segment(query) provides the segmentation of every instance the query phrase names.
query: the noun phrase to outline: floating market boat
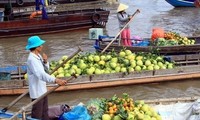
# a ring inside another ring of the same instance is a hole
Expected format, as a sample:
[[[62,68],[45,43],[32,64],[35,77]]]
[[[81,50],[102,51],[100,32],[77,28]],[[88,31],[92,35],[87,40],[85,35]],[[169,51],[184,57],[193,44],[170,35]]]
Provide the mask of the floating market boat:
[[[26,7],[20,8],[13,8],[8,5],[6,8],[6,11],[4,11],[3,21],[0,22],[0,38],[9,37],[21,36],[38,34],[42,34],[60,32],[72,30],[79,29],[94,27],[105,27],[107,21],[108,21],[109,12],[110,11],[105,9],[106,3],[104,0],[100,0],[100,1],[85,2],[66,4],[50,5],[46,7],[44,5],[40,6]]]
[[[6,5],[4,4],[11,3],[13,7],[23,7],[21,6],[25,7],[29,6],[33,6],[35,5],[35,1],[37,0],[3,0],[5,1],[0,1],[0,8],[2,8]],[[99,1],[97,0],[48,0],[47,2],[49,5],[54,4],[58,4],[73,3],[84,2]]]
[[[128,73],[121,73],[123,72],[118,73],[102,74],[98,75],[92,74],[94,75],[82,75],[77,77],[77,78],[70,81],[67,86],[61,86],[55,91],[65,91],[74,90],[89,89],[107,87],[117,86],[128,85],[140,84],[155,83],[159,83],[169,81],[178,81],[189,80],[193,79],[200,78],[200,58],[199,54],[197,55],[193,55],[189,54],[191,55],[181,55],[171,56],[171,59],[175,61],[177,65],[177,67],[170,69],[149,70],[145,70],[137,72],[136,71]],[[10,95],[21,94],[28,90],[27,80],[24,80],[24,75],[26,72],[26,66],[11,66],[9,67],[5,67],[0,69],[1,76],[0,85],[0,95]],[[53,84],[49,84],[48,87],[50,89],[55,87],[57,85]],[[67,77],[64,79],[68,79]]]
[[[172,120],[176,119],[179,120],[179,119],[183,120],[187,120],[191,119],[194,120],[198,120],[199,107],[199,103],[200,97],[198,96],[194,96],[192,97],[188,97],[168,98],[155,99],[143,100],[137,100],[134,98],[126,97],[126,98],[135,103],[135,108],[140,110],[143,111],[144,115],[148,115],[149,116],[159,118],[155,116],[157,116],[159,115],[162,120]],[[90,113],[92,110],[90,106],[92,105],[92,108],[99,107],[99,102],[98,104],[97,99],[91,99],[91,100],[87,102],[85,106],[82,106],[83,103],[76,105],[72,108],[72,111],[68,111],[69,113],[72,112],[71,113],[75,112],[77,107],[79,108],[83,108],[84,110],[88,110],[89,112],[87,112],[83,115],[90,115],[90,117],[93,117],[93,114]],[[1,112],[0,115],[0,119],[8,119],[15,115],[13,112]],[[22,117],[22,114],[19,114],[15,116],[20,119],[33,120],[37,120],[29,117]],[[147,108],[151,111],[157,113],[153,115],[145,113],[145,111],[144,107],[142,109],[142,106],[145,106]],[[115,99],[109,101],[110,103],[115,102]],[[133,115],[136,116],[140,113],[139,112]],[[115,96],[116,99],[120,98],[124,98]],[[59,115],[61,116],[61,118],[66,117],[63,115]],[[95,114],[99,114],[97,111]],[[51,110],[53,107],[50,106]],[[66,114],[67,114],[67,112],[63,113]],[[54,111],[55,112],[57,109],[54,110]],[[122,114],[122,113],[123,112],[119,113]],[[116,115],[115,113],[114,117]],[[132,112],[135,110],[131,111]],[[27,116],[29,115],[24,115]]]
[[[166,0],[168,3],[175,7],[194,7],[194,1],[196,0]]]
[[[157,83],[169,81],[180,81],[187,80],[196,79],[200,78],[200,55],[198,51],[195,52],[197,53],[183,54],[179,54],[167,55],[163,58],[161,58],[162,60],[171,62],[173,61],[175,62],[170,64],[175,64],[176,67],[169,67],[169,65],[168,64],[168,69],[164,69],[154,68],[142,70],[143,68],[140,67],[140,70],[137,71],[136,66],[134,71],[132,72],[118,72],[118,74],[115,70],[115,73],[109,72],[109,74],[103,74],[101,73],[89,75],[81,75],[69,82],[70,83],[66,86],[61,86],[55,91],[64,91],[73,90],[88,89],[117,86],[126,85],[141,84],[152,83],[157,82]],[[28,85],[26,80],[24,80],[24,75],[26,72],[26,67],[25,65],[23,66],[14,66],[4,67],[0,68],[1,77],[0,86],[0,95],[8,95],[21,94],[28,90]],[[84,59],[89,58],[88,56],[80,56],[80,58],[77,58],[71,61],[73,62],[68,64],[70,66],[79,61],[75,61],[76,59],[79,60],[84,57]],[[49,83],[48,88],[54,88],[57,86],[54,84],[50,84]],[[57,66],[64,65],[64,63],[57,65],[57,63],[53,65]],[[66,67],[65,75],[68,72]],[[144,56],[142,57],[146,57],[150,58],[150,56]],[[68,79],[68,76],[63,78]],[[72,58],[71,56],[67,59]],[[152,59],[155,60],[155,58]],[[157,65],[157,60],[156,63]]]
[[[199,36],[197,37],[188,37],[188,39],[191,39],[195,41],[195,44],[185,45],[173,45],[159,46],[152,44],[150,44],[150,38],[144,38],[141,43],[137,43],[140,44],[142,45],[140,45],[132,46],[125,46],[119,45],[118,41],[114,41],[106,50],[107,52],[110,51],[114,50],[115,51],[120,51],[120,50],[125,48],[132,51],[133,52],[137,53],[142,52],[147,53],[152,52],[159,53],[161,55],[169,55],[186,54],[198,54],[200,51],[200,38]],[[103,38],[105,39],[100,39],[96,40],[95,44],[94,46],[97,51],[100,52],[111,42],[111,39]],[[145,43],[146,42],[148,42],[148,45]],[[143,42],[145,45],[143,45],[142,46]]]

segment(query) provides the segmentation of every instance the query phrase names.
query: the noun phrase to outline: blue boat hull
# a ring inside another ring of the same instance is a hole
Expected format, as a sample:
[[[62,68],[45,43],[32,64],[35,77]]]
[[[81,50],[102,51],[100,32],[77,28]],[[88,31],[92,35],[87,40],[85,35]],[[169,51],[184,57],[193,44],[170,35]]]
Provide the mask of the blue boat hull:
[[[175,7],[194,7],[194,1],[196,0],[166,0],[168,3]]]
[[[0,112],[0,119],[6,119],[7,117],[7,119],[12,117],[14,114],[9,112],[5,112],[4,114],[4,112]],[[26,120],[37,120],[39,119],[35,119],[30,117],[26,117]],[[16,117],[21,118],[22,118],[22,115],[20,114]]]

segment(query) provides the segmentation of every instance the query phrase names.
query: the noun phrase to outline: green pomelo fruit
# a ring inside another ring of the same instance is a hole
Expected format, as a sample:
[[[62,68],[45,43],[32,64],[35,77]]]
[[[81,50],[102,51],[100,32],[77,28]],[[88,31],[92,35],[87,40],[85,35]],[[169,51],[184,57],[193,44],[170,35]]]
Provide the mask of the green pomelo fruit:
[[[79,65],[78,63],[78,67],[83,70],[84,69],[88,66],[84,63],[80,63]]]
[[[122,120],[122,119],[119,115],[115,115],[112,120]]]
[[[100,59],[104,61],[106,57],[105,55],[102,55],[101,54]]]
[[[132,67],[128,67],[128,71],[131,72],[135,71],[134,70],[134,68]]]
[[[147,70],[154,70],[154,69],[153,65],[151,65],[147,67]]]
[[[136,66],[135,69],[137,71],[141,71],[142,67],[141,69],[141,66]]]
[[[108,114],[103,114],[102,116],[102,120],[111,120],[111,116]]]
[[[118,58],[114,57],[115,58],[111,58],[111,62],[117,63],[118,62]]]
[[[136,64],[140,66],[143,66],[143,64],[142,60],[137,60]]]
[[[111,62],[110,65],[111,68],[116,69],[114,68],[118,65],[114,62]]]
[[[116,72],[120,72],[121,68],[120,66],[117,66],[115,69]]]
[[[128,55],[132,54],[131,50],[125,50],[126,55]]]
[[[151,61],[150,60],[146,60],[145,63],[146,66],[150,66],[151,65]]]
[[[159,67],[162,67],[164,64],[163,63],[159,61],[158,63],[157,63]]]
[[[101,65],[105,65],[105,61],[101,60],[101,62],[100,60],[98,64]]]
[[[94,56],[94,61],[96,62],[100,61],[100,57],[97,55]]]
[[[133,61],[130,63],[132,68],[135,68],[136,67],[136,63],[137,62]]]
[[[121,57],[125,57],[126,53],[122,51],[119,53],[120,58]]]
[[[121,72],[127,72],[127,69],[124,67],[122,67],[121,70]]]
[[[138,56],[137,55],[136,60],[142,60],[143,58],[143,56]]]
[[[143,112],[149,111],[149,106],[146,104],[144,104],[141,108],[141,110],[145,111]]]
[[[161,69],[160,68],[158,65],[154,65],[154,69],[157,70]]]
[[[101,70],[100,69],[96,69],[95,72],[95,74],[102,74]]]

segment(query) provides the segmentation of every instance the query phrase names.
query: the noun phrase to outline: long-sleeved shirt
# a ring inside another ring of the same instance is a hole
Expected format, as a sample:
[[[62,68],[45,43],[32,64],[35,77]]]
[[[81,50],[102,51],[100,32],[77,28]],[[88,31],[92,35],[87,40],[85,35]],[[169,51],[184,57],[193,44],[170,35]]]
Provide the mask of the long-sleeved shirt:
[[[28,57],[27,64],[27,73],[28,77],[29,89],[30,98],[35,99],[39,97],[44,94],[44,93],[48,91],[47,90],[46,83],[55,83],[55,80],[56,78],[52,76],[45,72],[43,64],[43,61],[41,55],[37,55],[31,52],[30,53]],[[46,64],[44,65],[49,68],[49,63],[48,63]]]
[[[118,11],[117,16],[119,22],[119,26],[121,30],[129,21],[129,16],[131,15],[129,15],[125,12],[119,12]],[[129,28],[129,26],[128,24],[126,28]]]

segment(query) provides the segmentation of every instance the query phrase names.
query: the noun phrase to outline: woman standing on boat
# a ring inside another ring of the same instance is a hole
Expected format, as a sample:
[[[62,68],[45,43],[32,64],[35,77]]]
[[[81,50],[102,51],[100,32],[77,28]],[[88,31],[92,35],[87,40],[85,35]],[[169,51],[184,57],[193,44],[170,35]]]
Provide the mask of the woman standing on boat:
[[[117,16],[119,23],[119,25],[120,29],[124,29],[123,28],[125,29],[121,32],[121,37],[122,45],[127,46],[132,46],[132,43],[130,39],[130,28],[129,28],[130,26],[128,25],[124,28],[124,26],[128,23],[132,16],[126,13],[125,11],[128,7],[127,5],[120,3],[120,4],[117,10]]]
[[[42,57],[40,54],[42,52],[43,44],[46,42],[43,40],[38,36],[33,36],[28,39],[27,47],[26,45],[26,50],[30,50],[30,51],[27,62],[27,72],[29,84],[29,91],[30,97],[32,100],[32,101],[38,98],[42,95],[47,92],[46,82],[47,83],[56,83],[60,85],[66,85],[68,81],[64,80],[58,79],[50,75],[46,72],[46,68],[49,68],[49,64],[47,60],[47,57],[44,53]],[[31,117],[34,118],[42,120],[49,120],[48,113],[48,100],[47,96],[32,106],[32,113]]]

